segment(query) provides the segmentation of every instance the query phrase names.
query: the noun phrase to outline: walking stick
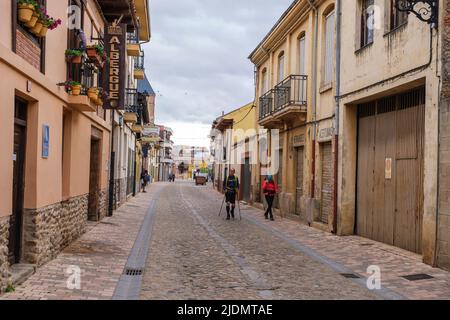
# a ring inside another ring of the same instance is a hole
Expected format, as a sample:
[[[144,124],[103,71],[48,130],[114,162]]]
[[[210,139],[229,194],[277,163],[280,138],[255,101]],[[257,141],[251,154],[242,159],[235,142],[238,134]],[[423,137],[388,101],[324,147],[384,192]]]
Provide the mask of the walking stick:
[[[221,215],[221,211],[222,213],[223,206],[225,202],[226,196],[224,196],[223,200],[219,214],[219,218]]]

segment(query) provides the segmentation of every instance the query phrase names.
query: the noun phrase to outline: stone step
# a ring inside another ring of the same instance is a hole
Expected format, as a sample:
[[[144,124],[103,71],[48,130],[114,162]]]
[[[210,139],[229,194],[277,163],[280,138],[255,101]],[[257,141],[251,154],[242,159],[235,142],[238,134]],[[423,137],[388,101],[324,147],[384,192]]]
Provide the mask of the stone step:
[[[28,264],[15,264],[10,267],[11,278],[12,284],[15,288],[21,284],[26,281],[29,277],[35,273],[37,268],[36,265]]]

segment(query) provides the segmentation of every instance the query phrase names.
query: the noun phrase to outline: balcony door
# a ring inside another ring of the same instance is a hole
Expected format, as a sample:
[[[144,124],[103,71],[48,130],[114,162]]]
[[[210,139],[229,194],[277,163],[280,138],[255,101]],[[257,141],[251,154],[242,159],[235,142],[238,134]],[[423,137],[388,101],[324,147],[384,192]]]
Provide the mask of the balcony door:
[[[305,35],[302,35],[299,39],[298,48],[299,46],[299,75],[306,75],[306,42]]]

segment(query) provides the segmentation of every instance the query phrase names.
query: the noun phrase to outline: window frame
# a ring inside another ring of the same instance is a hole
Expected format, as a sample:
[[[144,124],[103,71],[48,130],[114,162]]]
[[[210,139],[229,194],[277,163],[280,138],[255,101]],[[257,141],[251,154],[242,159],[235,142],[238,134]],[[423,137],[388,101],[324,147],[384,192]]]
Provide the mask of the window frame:
[[[299,75],[307,75],[306,65],[306,35],[303,31],[300,35],[297,42],[298,42],[298,69]],[[302,48],[302,44],[303,42],[303,46]]]
[[[360,47],[361,48],[368,46],[374,43],[374,25],[375,11],[368,13],[370,7],[375,5],[375,0],[361,0],[361,12],[360,17],[361,21],[360,30],[361,30]],[[369,25],[368,21],[372,15],[373,27],[371,31]]]
[[[323,28],[324,26],[323,39],[324,48],[322,57],[323,57],[322,87],[332,86],[333,82],[334,69],[334,65],[333,61],[335,56],[335,51],[334,49],[336,44],[335,41],[335,36],[336,18],[335,9],[333,6],[327,13],[323,15],[324,19]],[[330,40],[328,37],[328,19],[333,17],[333,21],[332,34],[330,35],[331,39],[331,44],[329,48],[329,44]],[[330,54],[329,61],[328,60],[328,53]],[[328,76],[328,68],[330,73]],[[330,52],[327,51],[330,50]]]
[[[285,79],[285,52],[283,51],[282,50],[278,56],[277,71],[277,84],[281,82]]]
[[[12,25],[11,23],[12,37],[12,51],[17,54],[17,31],[19,30],[25,36],[35,43],[40,49],[40,66],[39,71],[43,74],[45,74],[46,47],[46,37],[40,38],[36,37],[19,23],[18,18],[18,0],[11,0],[11,17]],[[47,0],[37,0],[41,5],[47,8]]]
[[[389,21],[388,32],[390,32],[400,28],[403,26],[408,24],[409,16],[409,14],[405,12],[401,12],[395,8],[395,3],[393,3],[397,0],[388,0],[389,2]],[[397,22],[400,20],[400,16],[403,16],[404,20],[403,22],[399,23]]]

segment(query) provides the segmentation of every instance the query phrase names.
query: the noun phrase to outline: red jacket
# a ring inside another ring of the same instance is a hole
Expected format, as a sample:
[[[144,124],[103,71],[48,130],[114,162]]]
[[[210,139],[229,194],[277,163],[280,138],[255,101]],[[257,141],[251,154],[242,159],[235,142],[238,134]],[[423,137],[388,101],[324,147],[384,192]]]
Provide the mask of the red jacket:
[[[274,195],[278,193],[278,186],[273,180],[272,182],[264,181],[262,188],[265,195]]]

